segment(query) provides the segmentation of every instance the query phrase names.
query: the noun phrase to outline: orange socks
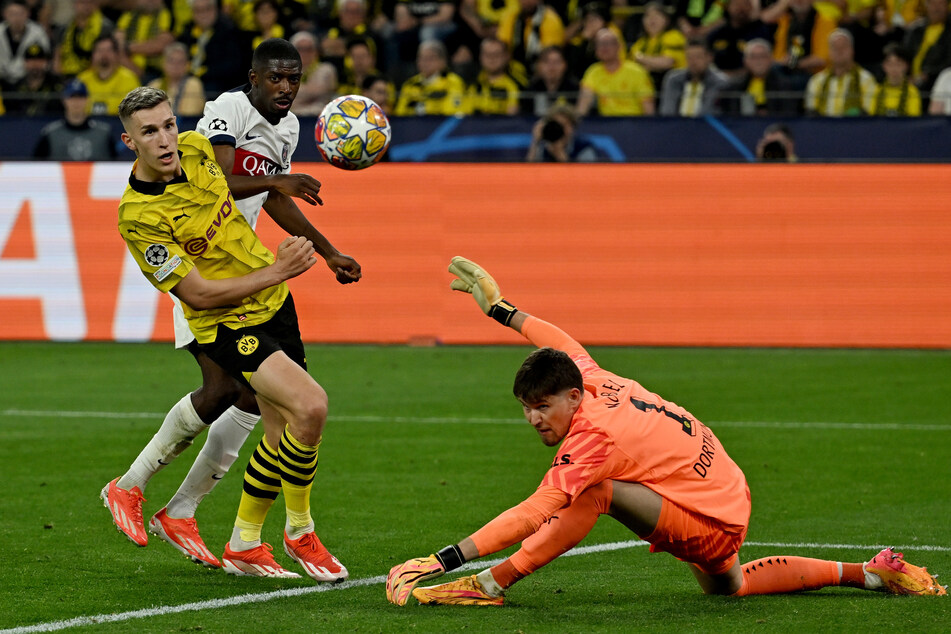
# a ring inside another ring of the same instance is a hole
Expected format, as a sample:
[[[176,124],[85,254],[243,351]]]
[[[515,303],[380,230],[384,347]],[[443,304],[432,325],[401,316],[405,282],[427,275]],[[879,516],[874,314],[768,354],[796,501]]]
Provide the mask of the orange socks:
[[[600,514],[605,514],[610,510],[613,488],[610,481],[604,481],[582,493],[570,506],[561,509],[535,533],[523,541],[520,549],[507,560],[491,569],[492,574],[496,581],[503,589],[509,587],[522,578],[540,568],[577,545],[592,529]]]
[[[502,589],[510,587],[526,575],[518,571],[512,563],[511,557],[490,569],[492,576]]]
[[[844,586],[864,588],[864,575],[862,564],[846,563],[791,556],[775,556],[757,560],[742,566],[743,578],[742,586],[735,596],[739,596],[786,593],[818,589],[830,586]]]

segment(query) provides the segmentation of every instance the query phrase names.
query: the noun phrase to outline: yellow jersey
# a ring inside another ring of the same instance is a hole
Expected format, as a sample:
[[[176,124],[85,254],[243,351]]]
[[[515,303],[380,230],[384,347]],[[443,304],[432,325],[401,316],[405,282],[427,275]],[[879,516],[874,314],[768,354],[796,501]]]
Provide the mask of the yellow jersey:
[[[676,29],[670,29],[656,36],[652,37],[646,35],[641,37],[631,46],[629,56],[636,61],[636,54],[642,54],[646,56],[664,56],[672,58],[674,62],[672,68],[677,69],[686,67],[686,36]]]
[[[624,61],[616,71],[610,73],[602,62],[596,62],[589,67],[582,78],[581,86],[590,90],[597,95],[598,113],[603,116],[638,116],[644,114],[643,100],[655,94],[653,83],[649,74],[643,66],[631,61]]]
[[[515,79],[505,73],[498,78],[490,79],[483,70],[479,75],[475,84],[469,86],[467,97],[468,102],[467,109],[468,113],[498,115],[517,114],[519,94],[522,88]]]
[[[72,77],[89,68],[93,46],[96,40],[111,29],[111,23],[105,19],[101,11],[96,10],[89,18],[85,27],[79,27],[75,21],[71,21],[61,37],[59,48],[61,74],[66,77]]]
[[[921,116],[921,98],[917,87],[906,80],[902,85],[895,86],[887,83],[880,84],[875,100],[875,106],[871,114],[881,116],[903,116],[914,117]]]
[[[94,115],[117,115],[119,105],[128,92],[141,85],[139,80],[135,73],[127,68],[119,66],[107,80],[100,80],[95,68],[90,68],[78,74],[77,78],[85,84],[89,93],[88,113]]]
[[[123,32],[129,44],[146,42],[163,33],[171,33],[173,29],[173,21],[172,12],[166,8],[162,8],[159,12],[152,14],[147,12],[133,11],[127,11],[120,16],[117,25],[117,30]],[[162,54],[147,56],[140,54],[135,54],[131,56],[132,62],[141,70],[149,70],[162,73]]]
[[[465,83],[460,76],[451,71],[438,73],[428,78],[420,74],[413,76],[402,85],[395,110],[396,116],[431,115],[453,116],[465,113]]]
[[[205,279],[222,279],[242,276],[274,262],[274,256],[261,242],[235,204],[222,169],[215,161],[211,143],[203,135],[190,131],[178,135],[182,174],[169,182],[144,182],[135,178],[135,164],[118,207],[118,229],[146,278],[160,291],[168,293],[195,267]],[[204,310],[194,310],[183,301],[182,307],[190,328],[200,344],[214,342],[219,323],[233,329],[261,324],[271,318],[283,304],[288,294],[286,282],[258,292],[233,305]]]

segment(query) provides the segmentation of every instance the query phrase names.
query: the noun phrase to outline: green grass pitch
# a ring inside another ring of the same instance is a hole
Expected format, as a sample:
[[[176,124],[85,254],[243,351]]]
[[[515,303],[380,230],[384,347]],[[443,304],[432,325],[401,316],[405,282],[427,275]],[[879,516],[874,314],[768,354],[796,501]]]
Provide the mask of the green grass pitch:
[[[446,632],[710,632],[951,631],[951,598],[897,597],[838,588],[803,594],[739,599],[703,596],[684,564],[636,545],[561,558],[512,588],[504,608],[394,607],[385,601],[381,579],[392,565],[455,542],[534,491],[555,451],[540,444],[510,393],[511,378],[529,347],[434,347],[308,346],[311,372],[329,392],[331,405],[313,497],[315,519],[321,540],[349,567],[352,581],[316,591],[311,581],[238,578],[196,567],[155,537],[146,548],[137,548],[116,531],[98,497],[101,486],[124,471],[175,401],[198,385],[199,373],[190,356],[167,345],[0,343],[0,472],[5,491],[0,499],[0,628],[54,629],[74,618],[72,632]],[[885,544],[901,547],[910,561],[951,577],[951,352],[936,351],[593,348],[599,363],[682,405],[711,426],[747,475],[753,494],[753,513],[743,561],[777,553],[850,561],[864,561]],[[229,536],[240,493],[241,473],[260,430],[256,430],[232,471],[199,509],[200,528],[208,545],[219,554]],[[197,452],[197,444],[153,480],[146,491],[146,519],[169,500]],[[580,547],[633,541],[633,536],[609,518],[603,518]],[[264,538],[275,545],[278,561],[293,566],[279,549],[284,507],[279,498],[267,521]],[[230,606],[214,602],[237,597]]]

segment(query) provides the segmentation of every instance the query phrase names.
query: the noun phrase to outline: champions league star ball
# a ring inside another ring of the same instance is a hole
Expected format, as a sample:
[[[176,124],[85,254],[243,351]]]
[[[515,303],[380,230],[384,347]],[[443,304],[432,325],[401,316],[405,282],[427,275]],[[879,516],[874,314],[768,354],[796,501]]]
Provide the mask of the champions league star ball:
[[[348,170],[357,170],[366,168],[378,162],[385,153],[391,138],[391,127],[386,116],[380,107],[371,99],[358,95],[347,95],[336,98],[327,105],[319,116],[315,128],[315,139],[318,150],[326,161],[336,167]]]

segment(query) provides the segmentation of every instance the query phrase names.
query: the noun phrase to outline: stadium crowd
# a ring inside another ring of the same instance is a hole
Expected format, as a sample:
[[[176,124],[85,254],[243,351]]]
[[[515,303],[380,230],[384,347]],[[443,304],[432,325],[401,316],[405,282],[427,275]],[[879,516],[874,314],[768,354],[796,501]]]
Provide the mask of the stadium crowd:
[[[577,116],[697,116],[707,114],[853,116],[913,116],[951,113],[951,35],[948,0],[602,0],[97,0],[4,0],[0,28],[0,108],[8,114],[49,115],[63,114],[65,97],[85,97],[87,115],[115,114],[120,101],[131,88],[146,84],[166,89],[178,114],[200,116],[205,100],[245,83],[252,51],[263,39],[280,36],[291,41],[301,54],[305,70],[294,112],[315,115],[337,94],[364,93],[395,115],[547,115],[553,105],[566,106]]]

